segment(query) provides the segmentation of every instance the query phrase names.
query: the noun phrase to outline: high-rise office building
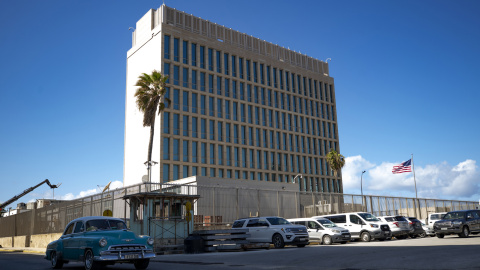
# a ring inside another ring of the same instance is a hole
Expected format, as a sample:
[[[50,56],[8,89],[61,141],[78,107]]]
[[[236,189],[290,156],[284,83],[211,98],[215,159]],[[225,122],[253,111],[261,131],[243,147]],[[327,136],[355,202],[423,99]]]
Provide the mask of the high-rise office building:
[[[146,159],[150,128],[142,126],[143,114],[137,109],[134,94],[137,88],[135,84],[141,74],[157,70],[169,77],[167,84],[170,105],[156,118],[152,160],[159,163],[152,168],[152,182],[166,182],[197,175],[217,178],[272,182],[300,183],[300,190],[327,192],[342,192],[341,176],[333,176],[324,156],[331,149],[339,150],[339,142],[336,112],[334,80],[330,77],[327,63],[220,25],[163,5],[156,10],[150,10],[137,23],[132,36],[132,47],[127,54],[127,74],[125,132],[124,184],[129,185],[147,181]]]

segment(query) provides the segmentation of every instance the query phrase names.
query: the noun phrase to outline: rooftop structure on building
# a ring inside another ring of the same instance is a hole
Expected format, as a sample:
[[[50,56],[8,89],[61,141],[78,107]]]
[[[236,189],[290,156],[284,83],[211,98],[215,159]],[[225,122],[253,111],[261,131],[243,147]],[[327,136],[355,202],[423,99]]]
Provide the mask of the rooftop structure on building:
[[[163,5],[156,10],[151,9],[138,21],[132,36],[132,47],[127,53],[127,71],[124,162],[124,186],[148,181],[146,165],[150,127],[143,127],[143,113],[137,109],[135,95],[139,75],[157,70],[169,77],[167,84],[167,94],[172,103],[156,118],[152,160],[159,163],[152,168],[151,181],[155,183],[173,181],[194,176],[210,177],[227,181],[236,180],[251,181],[276,182],[299,185],[299,190],[327,192],[342,192],[341,176],[334,176],[328,166],[325,157],[330,149],[340,150],[337,124],[334,80],[329,75],[328,63],[231,29]]]

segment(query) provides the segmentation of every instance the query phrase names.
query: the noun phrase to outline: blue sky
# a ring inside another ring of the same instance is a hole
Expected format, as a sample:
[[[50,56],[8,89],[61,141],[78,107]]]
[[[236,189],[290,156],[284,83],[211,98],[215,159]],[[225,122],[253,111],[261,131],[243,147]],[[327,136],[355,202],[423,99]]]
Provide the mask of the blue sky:
[[[250,1],[167,1],[169,6],[322,60],[330,58],[330,74],[335,80],[340,148],[347,161],[344,172],[344,193],[360,193],[360,175],[362,170],[368,170],[363,176],[364,194],[415,196],[412,174],[391,175],[391,167],[414,156],[419,197],[478,201],[480,197],[480,174],[476,162],[480,160],[479,127],[480,108],[477,104],[480,97],[478,84],[480,56],[480,2],[476,1]],[[158,8],[163,1],[86,0],[78,1],[26,1],[0,0],[0,50],[2,57],[0,64],[0,117],[1,121],[0,144],[0,201],[4,201],[47,178],[63,185],[55,191],[55,198],[73,198],[93,193],[109,182],[123,180],[123,158],[126,52],[131,46],[131,28],[151,8]],[[43,186],[15,203],[53,196],[48,186]]]

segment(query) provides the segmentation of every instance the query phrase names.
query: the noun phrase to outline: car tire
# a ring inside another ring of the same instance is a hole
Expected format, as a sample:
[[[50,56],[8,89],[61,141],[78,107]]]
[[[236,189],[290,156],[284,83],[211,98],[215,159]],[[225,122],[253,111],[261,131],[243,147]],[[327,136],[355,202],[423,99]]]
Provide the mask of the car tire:
[[[332,239],[330,235],[324,235],[322,241],[323,244],[326,245],[331,245],[332,243]]]
[[[51,267],[54,269],[60,269],[62,268],[64,263],[59,257],[59,256],[56,251],[52,251],[51,254]]]
[[[284,248],[285,244],[283,238],[280,234],[276,233],[278,234],[274,234],[272,238],[272,242],[275,248]]]
[[[436,234],[437,238],[444,238],[444,234],[437,234],[439,233]]]
[[[426,237],[426,233],[424,232],[418,235],[422,238],[425,238]]]
[[[134,262],[135,269],[138,270],[142,270],[147,269],[149,265],[150,259],[141,259],[143,260],[138,260]]]
[[[411,238],[413,239],[417,237],[417,235],[415,234],[411,234],[410,237]]]
[[[462,228],[462,232],[459,235],[459,237],[466,238],[469,236],[470,232],[469,228],[467,227],[469,226],[465,226]]]
[[[297,248],[298,247],[302,248],[306,246],[306,244],[297,244]]]
[[[370,242],[371,240],[371,238],[370,233],[366,232],[363,232],[361,235],[361,240],[364,242]]]
[[[339,243],[343,244],[346,244],[348,242],[346,241],[343,241]]]
[[[85,251],[84,258],[84,266],[85,270],[93,270],[97,268],[97,265],[94,260],[94,255],[92,251],[93,250],[88,249]]]

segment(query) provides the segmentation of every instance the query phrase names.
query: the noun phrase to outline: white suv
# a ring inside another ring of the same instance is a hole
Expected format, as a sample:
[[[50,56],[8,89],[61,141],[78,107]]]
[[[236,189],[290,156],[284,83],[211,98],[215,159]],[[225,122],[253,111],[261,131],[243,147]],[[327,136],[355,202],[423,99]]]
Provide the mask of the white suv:
[[[284,218],[271,216],[273,217],[262,217],[246,218],[237,220],[232,224],[232,229],[248,229],[250,236],[246,239],[253,243],[269,243],[273,244],[275,248],[282,248],[286,245],[296,245],[299,247],[303,247],[309,243],[309,236],[306,227],[292,224]]]

